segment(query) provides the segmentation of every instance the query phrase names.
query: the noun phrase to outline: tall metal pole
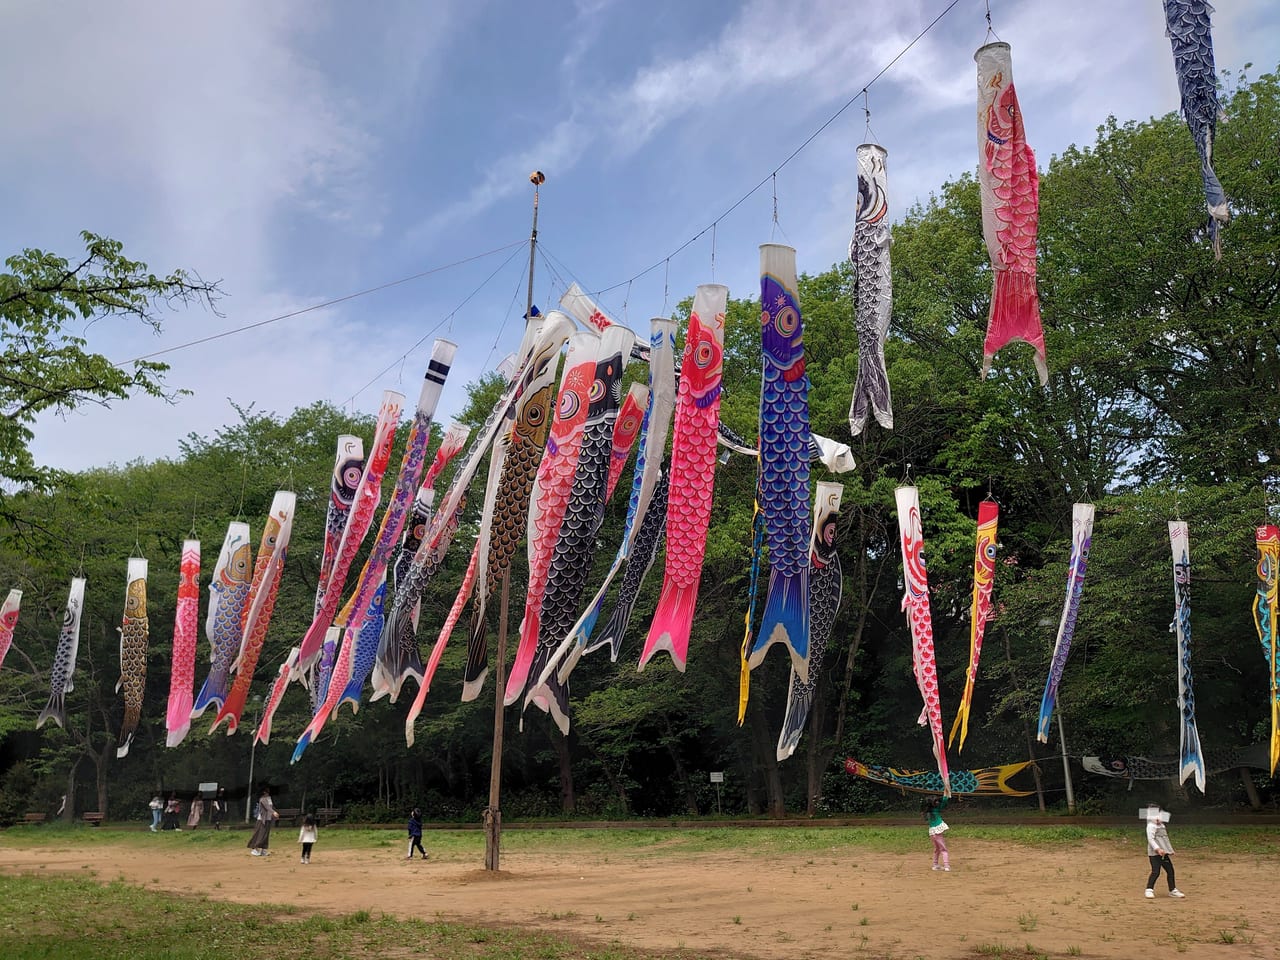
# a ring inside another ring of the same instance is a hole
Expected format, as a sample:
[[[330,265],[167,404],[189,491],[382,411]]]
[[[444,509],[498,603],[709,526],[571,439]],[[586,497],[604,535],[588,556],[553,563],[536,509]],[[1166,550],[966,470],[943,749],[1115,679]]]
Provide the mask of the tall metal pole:
[[[489,799],[484,814],[484,824],[486,839],[484,869],[495,871],[500,870],[501,813],[500,808],[500,796],[504,725],[504,710],[506,671],[505,665],[509,612],[509,587],[510,573],[501,586],[495,680],[494,724]],[[533,304],[535,255],[536,251],[539,187],[546,179],[540,171],[535,171],[529,178],[534,187],[533,214],[530,244],[526,315],[526,322],[530,322]]]

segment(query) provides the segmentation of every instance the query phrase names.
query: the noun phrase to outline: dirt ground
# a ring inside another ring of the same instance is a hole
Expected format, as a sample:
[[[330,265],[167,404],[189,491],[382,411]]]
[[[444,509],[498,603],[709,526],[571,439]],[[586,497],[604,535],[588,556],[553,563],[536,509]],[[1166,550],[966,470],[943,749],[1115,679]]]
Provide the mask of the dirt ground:
[[[952,872],[931,872],[926,837],[912,855],[836,849],[766,856],[732,853],[662,855],[662,842],[642,853],[612,850],[593,853],[504,852],[502,872],[491,874],[459,856],[407,863],[397,845],[374,852],[317,847],[311,865],[299,864],[297,844],[277,842],[274,856],[254,859],[241,847],[182,851],[95,844],[90,852],[58,848],[0,848],[0,871],[82,871],[86,866],[104,880],[118,878],[152,888],[247,903],[263,899],[339,914],[361,909],[401,916],[535,927],[608,944],[615,941],[660,952],[680,948],[726,955],[793,960],[834,956],[939,960],[999,956],[996,946],[1057,958],[1071,956],[1125,960],[1154,956],[1280,958],[1280,903],[1270,892],[1277,863],[1255,856],[1181,853],[1174,858],[1185,901],[1168,898],[1161,880],[1155,901],[1142,897],[1147,863],[1142,845],[1095,841],[1064,845],[1061,850],[977,841],[952,833]]]

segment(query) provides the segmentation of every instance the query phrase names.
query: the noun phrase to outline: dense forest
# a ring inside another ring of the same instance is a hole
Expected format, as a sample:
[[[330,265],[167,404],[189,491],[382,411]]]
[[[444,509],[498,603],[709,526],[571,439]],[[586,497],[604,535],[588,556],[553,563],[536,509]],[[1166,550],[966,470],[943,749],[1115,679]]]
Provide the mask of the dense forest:
[[[1073,502],[1095,502],[1098,512],[1075,638],[1058,698],[1078,802],[1084,811],[1131,807],[1139,799],[1125,782],[1085,775],[1077,760],[1084,754],[1172,757],[1179,747],[1169,519],[1190,523],[1194,686],[1201,738],[1209,759],[1270,737],[1269,668],[1249,611],[1257,577],[1254,532],[1280,501],[1280,76],[1235,77],[1215,147],[1215,167],[1232,201],[1220,262],[1212,255],[1195,148],[1178,116],[1103,126],[1095,143],[1050,159],[1041,176],[1039,284],[1051,380],[1040,388],[1025,344],[1004,348],[989,379],[979,379],[991,281],[975,179],[962,175],[893,226],[893,323],[887,347],[895,429],[871,426],[852,443],[857,468],[836,478],[845,485],[838,532],[844,591],[808,727],[793,758],[775,760],[790,667],[779,650],[753,673],[745,724],[737,725],[739,658],[750,571],[754,460],[735,454],[719,466],[703,579],[686,673],[661,656],[638,674],[635,661],[661,582],[660,564],[648,578],[617,664],[595,652],[572,675],[572,728],[565,738],[542,712],[507,710],[502,809],[505,817],[869,812],[905,802],[898,792],[847,776],[844,757],[918,770],[934,765],[911,667],[893,489],[906,480],[919,486],[945,726],[949,729],[967,670],[975,514],[987,495],[1001,503],[994,618],[988,628],[967,745],[949,756],[953,770],[1039,759],[1029,785],[1051,809],[1064,803],[1060,737],[1038,745],[1032,731],[1063,600]],[[336,435],[372,435],[372,419],[317,403],[283,414],[247,409],[213,436],[189,436],[176,458],[53,476],[13,475],[0,502],[0,588],[22,588],[22,614],[0,676],[0,824],[31,810],[106,811],[111,818],[144,818],[149,796],[214,780],[245,797],[255,716],[281,661],[311,621]],[[301,686],[286,693],[269,745],[252,751],[253,778],[284,792],[283,806],[344,804],[350,816],[392,816],[417,803],[433,818],[478,819],[487,801],[493,716],[492,680],[477,702],[459,703],[466,632],[459,628],[441,663],[410,749],[404,743],[405,698],[344,710],[295,766],[288,761],[310,710]],[[181,540],[194,534],[204,543],[204,584],[229,520],[248,520],[256,539],[275,490],[294,489],[299,503],[278,603],[241,732],[208,736],[209,714],[176,749],[165,748],[164,720]],[[852,271],[845,262],[800,281],[813,430],[848,442],[846,414],[857,365]],[[126,557],[148,557],[150,641],[142,725],[127,757],[117,760],[119,641]],[[739,435],[755,436],[760,387],[759,305],[747,295],[730,301],[726,331],[722,420]],[[88,578],[77,673],[65,731],[51,724],[37,732],[71,576]],[[424,600],[419,640],[429,645],[455,596],[476,530],[482,468],[459,537]],[[627,502],[611,501],[589,591],[599,582],[618,542]],[[1201,806],[1245,803],[1245,780],[1231,769],[1210,777]],[[483,422],[498,392],[496,378],[473,383],[463,421]],[[1167,803],[1185,795],[1171,782],[1134,787]],[[521,549],[511,582],[513,622],[523,604]],[[1256,769],[1248,777],[1263,802],[1275,798],[1272,780]],[[5,461],[35,469],[7,433]],[[721,796],[707,780],[710,771],[725,773]],[[1034,797],[995,802],[1035,808]]]

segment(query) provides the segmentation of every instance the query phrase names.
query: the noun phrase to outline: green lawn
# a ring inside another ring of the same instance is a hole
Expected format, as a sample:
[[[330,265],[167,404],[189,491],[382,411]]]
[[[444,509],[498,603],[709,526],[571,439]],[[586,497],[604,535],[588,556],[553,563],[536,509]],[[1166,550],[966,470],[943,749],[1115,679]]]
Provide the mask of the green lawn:
[[[401,920],[363,910],[341,916],[303,913],[288,905],[270,904],[247,906],[197,898],[176,897],[117,882],[102,883],[89,879],[0,876],[0,956],[7,960],[104,960],[123,957],[136,960],[321,960],[412,957],[481,960],[646,960],[656,955],[619,946],[598,946],[539,932],[453,923]],[[686,960],[697,960],[703,954],[678,953]]]

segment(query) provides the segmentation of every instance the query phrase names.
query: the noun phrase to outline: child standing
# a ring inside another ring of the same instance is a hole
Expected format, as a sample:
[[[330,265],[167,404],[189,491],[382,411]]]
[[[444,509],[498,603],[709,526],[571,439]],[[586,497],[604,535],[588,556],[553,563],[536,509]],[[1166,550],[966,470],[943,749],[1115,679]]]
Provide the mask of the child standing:
[[[149,808],[151,812],[152,820],[150,827],[151,832],[157,832],[162,818],[164,803],[159,794],[155,794],[149,804]]]
[[[922,804],[922,812],[928,824],[928,830],[933,846],[932,870],[950,871],[949,853],[944,836],[949,827],[942,818],[941,811],[949,803],[949,798],[945,796],[925,799]]]
[[[1155,898],[1154,888],[1162,868],[1166,872],[1170,898],[1184,898],[1185,894],[1176,888],[1174,870],[1170,855],[1174,852],[1169,841],[1166,824],[1170,816],[1157,805],[1153,804],[1145,809],[1148,859],[1151,867],[1144,894],[1147,899]]]
[[[405,859],[412,860],[415,848],[421,852],[422,859],[427,860],[428,856],[421,842],[422,834],[422,827],[421,814],[419,808],[414,808],[411,813],[408,822],[409,849]]]
[[[309,864],[312,847],[317,840],[318,832],[314,817],[309,814],[304,817],[299,836],[299,841],[302,845],[301,864]]]

